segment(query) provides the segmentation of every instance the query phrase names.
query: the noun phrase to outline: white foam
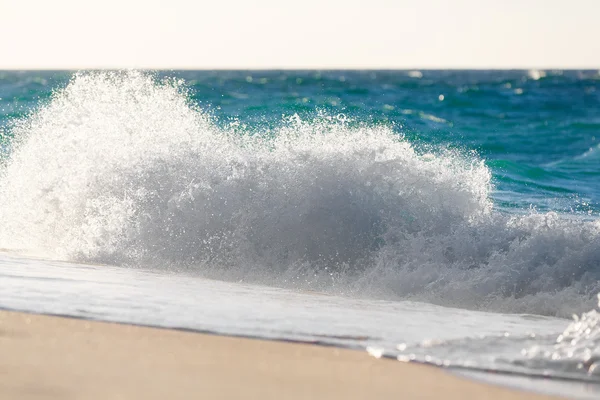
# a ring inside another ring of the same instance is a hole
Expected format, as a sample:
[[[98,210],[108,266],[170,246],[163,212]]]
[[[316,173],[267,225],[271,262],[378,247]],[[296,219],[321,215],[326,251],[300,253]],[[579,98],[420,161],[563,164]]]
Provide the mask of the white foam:
[[[574,374],[583,374],[594,377],[600,377],[600,313],[596,310],[592,310],[579,316],[575,315],[573,321],[557,339],[553,345],[537,345],[523,351],[525,358],[521,363],[527,366],[537,368],[543,367],[547,369]],[[598,298],[600,307],[600,294]]]
[[[490,196],[490,173],[482,161],[451,152],[420,154],[391,127],[363,125],[324,115],[308,122],[296,117],[283,120],[277,130],[260,133],[218,128],[210,117],[189,102],[181,82],[157,80],[140,72],[79,74],[43,108],[11,129],[18,139],[0,182],[0,246],[53,258],[197,271],[208,276],[387,298],[411,298],[472,308],[565,315],[588,308],[592,294],[598,288],[599,224],[565,219],[551,213],[512,218],[494,211]]]

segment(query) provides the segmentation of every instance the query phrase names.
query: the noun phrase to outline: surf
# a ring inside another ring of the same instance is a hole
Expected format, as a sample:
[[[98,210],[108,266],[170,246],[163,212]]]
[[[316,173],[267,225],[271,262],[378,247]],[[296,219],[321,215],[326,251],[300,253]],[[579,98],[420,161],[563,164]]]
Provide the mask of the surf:
[[[482,159],[464,152],[444,150],[420,151],[392,126],[360,123],[342,116],[318,115],[313,118],[283,117],[276,128],[257,131],[234,123],[225,127],[191,101],[184,82],[137,71],[78,73],[44,105],[9,128],[12,138],[0,177],[0,247],[53,259],[159,269],[199,274],[207,277],[386,299],[410,299],[474,309],[564,316],[590,309],[599,288],[600,226],[596,220],[583,220],[551,212],[514,215],[496,211],[492,198],[493,188],[490,170]]]

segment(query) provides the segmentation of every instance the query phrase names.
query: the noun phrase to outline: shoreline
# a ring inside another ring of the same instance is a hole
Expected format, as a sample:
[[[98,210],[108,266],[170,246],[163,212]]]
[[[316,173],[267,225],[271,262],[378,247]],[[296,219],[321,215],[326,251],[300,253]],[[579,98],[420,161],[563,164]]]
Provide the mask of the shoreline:
[[[76,399],[199,398],[222,399],[252,398],[269,399],[364,399],[368,398],[445,399],[541,400],[558,398],[474,381],[434,367],[408,364],[372,357],[366,352],[307,344],[234,337],[71,318],[0,310],[0,399]]]

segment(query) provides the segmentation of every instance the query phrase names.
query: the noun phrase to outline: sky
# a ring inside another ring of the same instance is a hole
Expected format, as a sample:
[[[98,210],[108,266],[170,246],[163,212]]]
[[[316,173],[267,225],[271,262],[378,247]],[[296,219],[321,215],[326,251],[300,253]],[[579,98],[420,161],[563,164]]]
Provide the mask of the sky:
[[[594,68],[600,68],[600,0],[268,0],[0,0],[0,69],[72,69],[95,68],[199,69],[346,68]]]

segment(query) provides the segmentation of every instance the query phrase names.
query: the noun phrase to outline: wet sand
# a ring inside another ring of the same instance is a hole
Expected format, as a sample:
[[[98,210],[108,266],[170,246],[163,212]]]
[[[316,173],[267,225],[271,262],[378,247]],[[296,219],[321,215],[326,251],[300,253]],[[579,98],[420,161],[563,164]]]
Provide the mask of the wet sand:
[[[449,399],[536,400],[550,397],[489,385],[459,377],[437,368],[376,359],[363,352],[311,345],[230,337],[49,316],[0,311],[0,399],[262,399]]]

